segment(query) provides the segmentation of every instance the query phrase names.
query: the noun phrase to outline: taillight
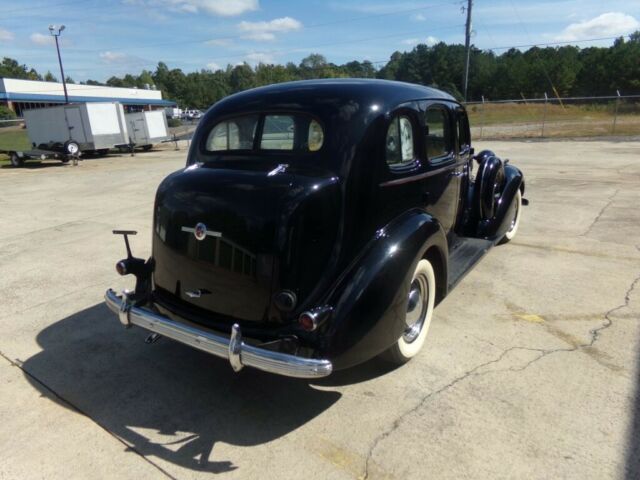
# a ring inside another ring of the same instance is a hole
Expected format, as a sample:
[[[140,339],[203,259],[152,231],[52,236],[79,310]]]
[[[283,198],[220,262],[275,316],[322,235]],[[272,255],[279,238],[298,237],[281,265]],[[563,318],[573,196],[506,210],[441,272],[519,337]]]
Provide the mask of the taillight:
[[[127,264],[126,260],[122,260],[117,262],[115,267],[118,274],[121,275],[126,275],[129,273],[127,268]]]
[[[309,331],[313,331],[317,328],[318,324],[317,314],[310,312],[303,312],[299,317],[298,321],[300,325],[304,330]]]

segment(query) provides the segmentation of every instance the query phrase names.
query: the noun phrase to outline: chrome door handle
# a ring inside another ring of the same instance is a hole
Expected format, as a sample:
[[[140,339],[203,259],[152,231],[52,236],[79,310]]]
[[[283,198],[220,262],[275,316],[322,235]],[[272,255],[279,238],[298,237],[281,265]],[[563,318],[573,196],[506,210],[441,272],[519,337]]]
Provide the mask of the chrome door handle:
[[[465,173],[463,171],[460,171],[456,172],[452,172],[448,175],[451,177],[460,177],[464,176]]]

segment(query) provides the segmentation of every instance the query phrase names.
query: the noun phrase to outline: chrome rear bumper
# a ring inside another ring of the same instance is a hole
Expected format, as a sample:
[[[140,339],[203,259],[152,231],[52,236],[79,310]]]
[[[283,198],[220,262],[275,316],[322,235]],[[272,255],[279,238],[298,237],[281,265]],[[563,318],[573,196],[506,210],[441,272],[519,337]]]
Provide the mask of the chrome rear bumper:
[[[239,324],[233,325],[230,338],[215,334],[208,331],[180,323],[146,309],[134,306],[130,302],[126,292],[119,296],[113,289],[108,289],[105,294],[105,303],[113,312],[117,313],[122,324],[126,327],[135,325],[203,351],[224,358],[228,359],[233,369],[238,372],[243,366],[250,366],[268,372],[290,377],[305,378],[318,378],[328,376],[332,371],[332,364],[329,360],[317,359],[310,359],[263,349],[243,343]]]

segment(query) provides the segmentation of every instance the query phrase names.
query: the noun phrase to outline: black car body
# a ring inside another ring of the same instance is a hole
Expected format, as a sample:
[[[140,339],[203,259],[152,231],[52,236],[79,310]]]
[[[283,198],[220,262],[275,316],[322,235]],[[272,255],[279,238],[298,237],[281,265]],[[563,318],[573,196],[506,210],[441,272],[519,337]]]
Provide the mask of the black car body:
[[[466,111],[452,96],[434,89],[405,83],[375,80],[336,79],[285,83],[250,90],[227,97],[207,110],[194,135],[185,168],[168,176],[158,188],[155,203],[152,257],[146,261],[130,256],[117,264],[119,272],[137,276],[136,291],[119,296],[109,289],[105,297],[125,325],[135,324],[230,360],[236,371],[246,364],[280,374],[303,377],[322,376],[382,354],[401,364],[416,354],[424,339],[433,308],[491,246],[514,236],[520,217],[524,180],[521,171],[487,151],[474,157]]]

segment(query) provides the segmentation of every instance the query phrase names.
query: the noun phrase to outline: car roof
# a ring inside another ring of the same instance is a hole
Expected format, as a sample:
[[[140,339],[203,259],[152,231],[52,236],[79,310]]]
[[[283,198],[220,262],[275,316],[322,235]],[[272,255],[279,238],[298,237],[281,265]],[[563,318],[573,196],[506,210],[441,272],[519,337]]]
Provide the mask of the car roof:
[[[420,85],[395,81],[376,79],[337,78],[331,79],[305,80],[280,83],[243,91],[229,96],[214,105],[213,110],[218,114],[273,108],[309,109],[313,110],[324,105],[331,105],[339,108],[350,103],[365,104],[379,103],[381,108],[392,108],[400,104],[416,100],[435,99],[456,102],[455,98],[447,93],[437,89]]]

